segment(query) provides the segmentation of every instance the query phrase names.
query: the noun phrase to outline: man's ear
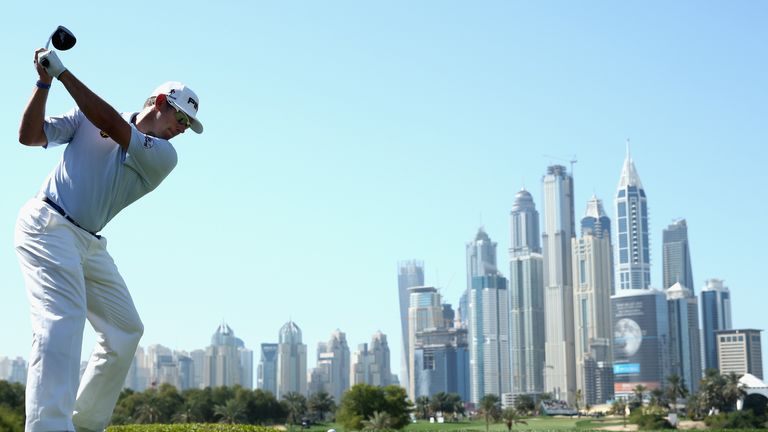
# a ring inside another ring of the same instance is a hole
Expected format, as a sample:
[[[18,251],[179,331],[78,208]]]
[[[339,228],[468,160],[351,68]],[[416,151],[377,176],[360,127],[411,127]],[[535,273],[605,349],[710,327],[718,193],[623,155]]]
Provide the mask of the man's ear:
[[[165,94],[160,94],[156,96],[156,97],[154,106],[159,110],[161,110],[167,100],[167,95]]]

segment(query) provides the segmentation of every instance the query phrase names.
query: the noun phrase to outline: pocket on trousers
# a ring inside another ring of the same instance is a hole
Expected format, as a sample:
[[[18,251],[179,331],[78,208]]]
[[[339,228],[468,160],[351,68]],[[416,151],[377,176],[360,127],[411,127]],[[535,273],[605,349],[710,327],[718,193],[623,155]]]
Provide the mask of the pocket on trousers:
[[[16,223],[16,231],[28,234],[40,234],[46,232],[51,222],[51,209],[46,205],[37,199],[33,199],[23,206],[19,213]]]

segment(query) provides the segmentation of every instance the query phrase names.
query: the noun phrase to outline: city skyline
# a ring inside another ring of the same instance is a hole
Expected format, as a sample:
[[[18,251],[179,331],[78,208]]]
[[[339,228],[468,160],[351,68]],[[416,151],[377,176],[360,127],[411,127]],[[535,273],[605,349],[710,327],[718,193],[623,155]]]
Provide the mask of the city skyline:
[[[337,3],[292,5],[240,4],[235,15],[232,6],[192,3],[184,15],[194,27],[191,54],[171,54],[165,49],[139,49],[153,46],[151,32],[137,30],[136,23],[147,21],[136,5],[53,4],[43,18],[31,4],[10,4],[1,33],[10,41],[4,75],[9,83],[0,111],[0,159],[7,164],[0,177],[5,187],[0,204],[0,267],[3,297],[0,301],[0,355],[28,358],[31,334],[26,296],[12,245],[13,226],[20,206],[33,195],[61,154],[61,149],[29,149],[16,144],[19,116],[34,86],[33,51],[61,23],[77,34],[78,46],[60,56],[67,67],[121,112],[139,108],[153,87],[169,79],[184,81],[198,92],[206,133],[195,140],[183,135],[173,141],[179,155],[179,166],[157,190],[114,218],[104,233],[146,328],[141,345],[161,344],[187,350],[204,346],[223,317],[252,350],[274,340],[278,327],[291,318],[301,326],[311,364],[318,344],[337,328],[345,332],[351,348],[379,330],[388,336],[394,373],[400,374],[401,339],[395,269],[400,260],[417,259],[425,263],[425,282],[456,308],[465,286],[465,243],[482,225],[506,259],[509,242],[509,215],[516,193],[524,186],[542,211],[541,175],[548,165],[563,164],[574,176],[576,211],[594,194],[604,200],[610,218],[627,137],[650,202],[651,287],[662,288],[662,230],[676,219],[686,218],[696,294],[708,279],[723,279],[732,293],[733,328],[767,328],[757,303],[768,234],[757,226],[768,210],[760,195],[768,153],[766,60],[757,54],[767,36],[768,5],[648,2],[641,4],[589,4],[489,2],[482,5],[398,2],[375,5]],[[49,95],[48,114],[61,114],[75,105],[57,82]],[[178,16],[172,5],[151,5],[158,15]],[[83,351],[86,358],[95,338],[89,329]],[[500,263],[499,270],[508,278],[509,266]],[[93,16],[116,16],[114,20],[94,20]]]

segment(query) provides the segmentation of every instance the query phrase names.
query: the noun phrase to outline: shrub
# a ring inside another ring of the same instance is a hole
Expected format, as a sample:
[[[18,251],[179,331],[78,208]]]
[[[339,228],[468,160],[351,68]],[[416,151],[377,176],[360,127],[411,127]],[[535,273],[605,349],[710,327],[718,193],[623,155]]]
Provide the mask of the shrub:
[[[652,430],[671,429],[675,429],[663,415],[651,413],[652,414],[643,414],[638,411],[630,416],[629,421],[638,425],[638,430]]]
[[[710,416],[705,419],[705,424],[712,429],[743,429],[762,428],[766,419],[757,416],[750,410],[725,413],[721,413],[716,415]]]
[[[24,428],[24,416],[13,410],[4,405],[0,405],[0,431],[7,432],[23,432]]]
[[[112,426],[107,428],[107,432],[279,432],[275,429],[261,426],[245,425],[211,424],[191,423],[189,424],[146,424],[124,425]]]

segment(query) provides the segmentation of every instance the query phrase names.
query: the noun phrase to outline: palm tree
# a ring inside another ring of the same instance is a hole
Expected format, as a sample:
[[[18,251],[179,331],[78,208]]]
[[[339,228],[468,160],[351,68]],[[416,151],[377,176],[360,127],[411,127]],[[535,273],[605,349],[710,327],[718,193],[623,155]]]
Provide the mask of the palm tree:
[[[667,392],[667,396],[670,402],[673,406],[673,412],[677,413],[678,402],[678,398],[685,398],[689,394],[684,381],[678,374],[673,374],[666,378],[668,382]]]
[[[426,419],[429,417],[430,403],[430,398],[426,396],[421,396],[416,398],[415,402],[416,408],[415,406],[416,411],[422,419]]]
[[[288,413],[287,420],[288,423],[293,425],[300,424],[303,416],[307,410],[306,398],[302,395],[296,392],[289,392],[283,396],[283,402],[284,402]]]
[[[245,410],[242,404],[236,399],[228,399],[224,405],[214,405],[214,415],[219,417],[219,423],[235,424],[242,420],[245,413]]]
[[[618,414],[622,415],[623,421],[623,426],[626,427],[626,419],[627,401],[622,398],[617,398],[613,403],[611,409],[614,414]]]
[[[580,403],[583,397],[583,394],[582,389],[577,389],[575,395],[575,400],[574,404],[579,417],[581,416],[580,405]]]
[[[722,409],[726,405],[723,398],[723,388],[725,384],[725,378],[721,375],[717,369],[710,368],[705,371],[705,375],[702,379],[699,391],[702,407],[705,412],[709,413],[713,411]]]
[[[367,431],[383,431],[391,429],[393,422],[391,417],[388,413],[379,411],[374,411],[371,417],[367,420],[363,420],[364,430]]]
[[[436,414],[441,411],[444,414],[449,412],[453,408],[449,402],[449,395],[444,392],[438,392],[431,397],[430,404],[430,408],[431,412]]]
[[[494,394],[486,394],[480,401],[480,409],[486,421],[486,432],[488,432],[489,428],[490,420],[498,417],[499,404],[500,400],[498,396]]]
[[[746,396],[746,393],[739,381],[740,377],[736,373],[732,372],[724,377],[724,384],[722,390],[722,395],[724,404],[723,408],[730,410],[734,409],[738,400]]]
[[[641,384],[638,384],[633,390],[633,392],[635,396],[636,401],[638,402],[640,407],[642,408],[643,404],[643,400],[644,394],[647,390],[647,387]]]
[[[504,420],[508,430],[511,432],[514,424],[527,424],[527,422],[523,420],[516,409],[511,407],[505,409],[502,413],[502,417]]]
[[[448,394],[447,407],[447,412],[452,413],[454,418],[458,415],[463,415],[465,411],[464,404],[459,394],[455,393]]]
[[[137,408],[136,413],[137,411],[136,419],[137,423],[141,423],[152,424],[157,422],[160,414],[158,409],[157,404],[150,400],[142,404]]]
[[[332,396],[326,392],[322,391],[314,394],[308,400],[308,409],[315,414],[320,421],[325,421],[326,414],[335,411],[335,402]]]
[[[656,388],[650,391],[650,400],[649,402],[650,406],[659,408],[666,405],[665,402],[665,395],[663,389],[659,388]]]

